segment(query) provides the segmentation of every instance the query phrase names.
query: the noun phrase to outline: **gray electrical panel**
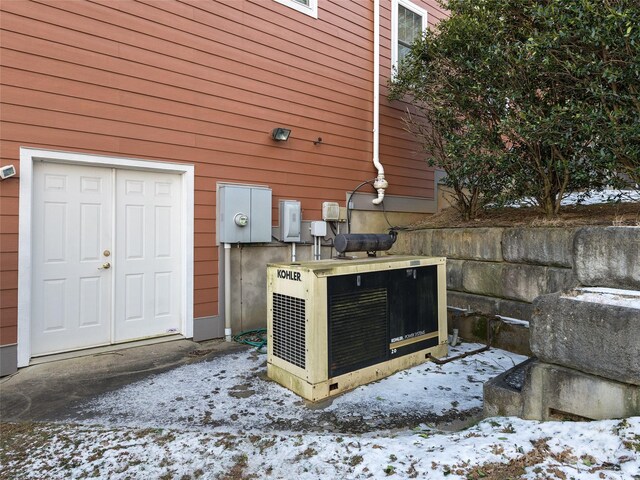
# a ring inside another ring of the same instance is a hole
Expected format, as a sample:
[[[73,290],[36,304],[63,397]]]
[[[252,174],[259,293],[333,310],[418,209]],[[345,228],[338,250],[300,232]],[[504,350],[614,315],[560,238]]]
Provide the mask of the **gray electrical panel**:
[[[217,204],[216,229],[217,235],[216,240],[217,244],[224,243],[269,243],[272,239],[272,190],[266,186],[229,184],[217,184]]]
[[[280,237],[281,242],[300,242],[301,238],[301,205],[299,201],[293,200],[280,200],[279,205]]]

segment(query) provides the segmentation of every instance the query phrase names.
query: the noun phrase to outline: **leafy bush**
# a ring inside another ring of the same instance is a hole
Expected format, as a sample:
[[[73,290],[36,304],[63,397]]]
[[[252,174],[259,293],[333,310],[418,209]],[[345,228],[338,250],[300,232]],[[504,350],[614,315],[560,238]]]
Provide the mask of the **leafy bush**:
[[[442,5],[450,11],[450,17],[416,41],[391,84],[390,99],[409,97],[413,108],[406,117],[409,128],[422,141],[429,163],[445,170],[448,184],[456,193],[458,205],[467,218],[474,218],[487,203],[505,203],[524,196],[531,197],[548,217],[558,213],[563,195],[582,189],[598,189],[618,180],[617,174],[624,172],[636,182],[640,181],[640,5],[637,0],[451,0]]]

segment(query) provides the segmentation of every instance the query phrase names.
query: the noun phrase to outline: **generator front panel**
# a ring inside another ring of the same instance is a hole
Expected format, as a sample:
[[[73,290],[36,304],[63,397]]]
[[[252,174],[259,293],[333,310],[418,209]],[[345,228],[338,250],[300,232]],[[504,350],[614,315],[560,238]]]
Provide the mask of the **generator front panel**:
[[[327,277],[328,350],[329,376],[333,377],[424,349],[438,345],[438,312],[437,265],[377,271]]]

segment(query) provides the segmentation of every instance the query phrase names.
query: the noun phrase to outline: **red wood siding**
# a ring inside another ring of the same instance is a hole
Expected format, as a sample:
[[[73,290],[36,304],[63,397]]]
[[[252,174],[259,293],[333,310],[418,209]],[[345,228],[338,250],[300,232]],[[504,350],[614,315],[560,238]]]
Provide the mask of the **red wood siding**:
[[[373,2],[369,1],[320,0],[318,21],[271,0],[119,0],[33,0],[13,0],[0,3],[0,57],[1,99],[0,164],[19,164],[19,146],[189,163],[195,164],[195,317],[217,314],[217,249],[215,245],[215,188],[218,181],[269,184],[276,200],[281,197],[301,199],[305,219],[320,218],[321,201],[344,201],[346,191],[377,174],[371,163],[372,141]],[[388,194],[433,197],[433,177],[399,120],[405,107],[382,100],[380,153],[390,184]],[[0,301],[0,344],[16,342],[18,218],[18,178],[0,182]],[[382,1],[381,56],[382,93],[386,91],[390,68],[390,1]],[[274,143],[268,133],[278,125],[294,130],[288,143]],[[443,16],[435,1],[417,2],[428,8],[430,24]],[[322,144],[312,143],[321,136]]]

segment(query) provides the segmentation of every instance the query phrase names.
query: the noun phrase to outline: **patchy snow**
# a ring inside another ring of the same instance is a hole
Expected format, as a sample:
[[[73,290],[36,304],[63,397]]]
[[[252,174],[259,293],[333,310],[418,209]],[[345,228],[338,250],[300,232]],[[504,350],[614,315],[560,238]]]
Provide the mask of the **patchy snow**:
[[[601,191],[574,192],[564,197],[561,201],[561,206],[578,205],[576,204],[589,205],[611,203],[625,203],[640,202],[640,190],[622,190],[609,189]],[[532,198],[525,198],[506,206],[517,208],[532,206],[537,202]]]
[[[562,296],[565,298],[570,298],[579,301],[612,305],[629,308],[640,309],[640,291],[627,290],[623,290],[611,288],[600,287],[596,288],[588,287],[582,287],[574,290],[573,294]]]
[[[583,192],[575,192],[568,195],[562,199],[561,204],[564,205],[569,205],[582,204],[587,205],[617,202],[621,202],[625,203],[630,202],[640,202],[640,190],[610,190]]]
[[[111,479],[194,478],[352,479],[407,478],[452,479],[488,477],[496,479],[515,478],[640,479],[640,417],[598,422],[540,422],[509,418],[491,418],[458,432],[442,430],[442,420],[477,414],[482,405],[482,386],[485,381],[525,359],[521,356],[494,349],[440,366],[429,362],[313,406],[265,377],[265,356],[250,350],[180,367],[141,381],[80,406],[67,424],[36,424],[21,437],[19,433],[10,439],[13,446],[4,446],[0,477],[28,479],[107,478]],[[474,343],[452,348],[452,355],[478,348]]]
[[[452,411],[468,411],[482,406],[482,387],[485,382],[523,361],[527,357],[500,350],[493,350],[441,365],[437,365],[429,362],[398,373],[375,383],[359,387],[346,395],[338,396],[327,410],[340,412],[367,411],[369,416],[384,415],[400,415],[406,411],[431,412],[436,415],[444,415]],[[463,344],[457,347],[450,347],[451,356],[480,347],[476,344]]]
[[[465,431],[453,433],[445,433],[428,429],[391,434],[361,436],[326,434],[294,435],[268,434],[259,435],[210,433],[201,431],[141,430],[80,426],[43,426],[49,439],[45,447],[33,450],[23,462],[9,466],[17,479],[42,478],[42,471],[50,479],[98,477],[111,479],[188,478],[261,478],[313,480],[321,478],[365,479],[392,478],[464,479],[474,469],[497,478],[551,479],[555,478],[632,480],[639,477],[640,463],[632,448],[637,448],[640,417],[630,419],[584,423],[536,422],[510,418],[488,419]],[[510,461],[523,465],[510,473],[500,474],[500,468],[506,468]]]
[[[523,356],[500,350],[492,350],[440,366],[430,362],[397,373],[380,381],[359,387],[352,391],[316,405],[310,405],[295,394],[266,378],[266,356],[250,350],[208,361],[184,366],[163,374],[151,377],[104,396],[80,408],[77,417],[88,422],[121,426],[179,428],[186,426],[214,431],[242,430],[246,432],[287,431],[350,431],[363,432],[385,428],[399,428],[427,421],[435,422],[444,417],[458,417],[465,412],[473,412],[481,409],[483,383],[524,360]],[[450,348],[452,356],[476,348],[478,344],[465,344]]]

